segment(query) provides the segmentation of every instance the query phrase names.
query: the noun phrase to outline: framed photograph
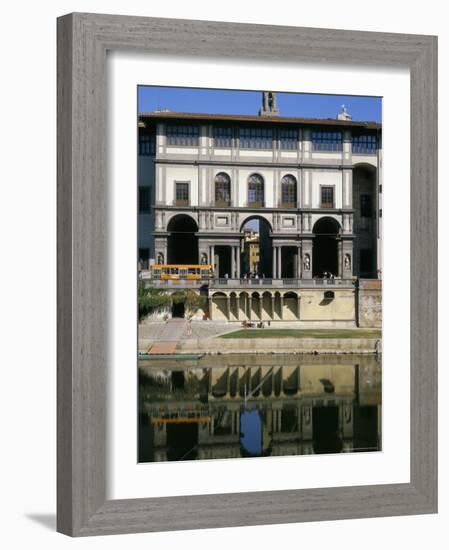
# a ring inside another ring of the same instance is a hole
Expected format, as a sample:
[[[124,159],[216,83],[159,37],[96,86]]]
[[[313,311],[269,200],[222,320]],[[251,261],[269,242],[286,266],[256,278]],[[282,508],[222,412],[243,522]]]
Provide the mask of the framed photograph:
[[[138,90],[138,185],[139,431],[139,462],[148,462],[381,451],[381,377],[382,156],[381,97],[372,97],[140,86]],[[358,121],[344,102],[356,110]]]
[[[73,536],[220,527],[428,513],[437,511],[437,228],[437,38],[424,36],[71,13],[58,21],[58,531]]]

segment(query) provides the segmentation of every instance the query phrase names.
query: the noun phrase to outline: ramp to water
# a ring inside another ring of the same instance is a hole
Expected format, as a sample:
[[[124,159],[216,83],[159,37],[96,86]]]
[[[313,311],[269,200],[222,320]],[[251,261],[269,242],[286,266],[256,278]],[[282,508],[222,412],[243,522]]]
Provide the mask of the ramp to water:
[[[177,344],[182,337],[186,327],[186,321],[183,319],[175,318],[169,320],[165,325],[162,330],[159,337],[159,341],[152,344],[148,351],[149,354],[171,354],[176,352]]]
[[[148,351],[149,355],[171,354],[175,353],[177,346],[177,342],[159,342],[152,344]]]

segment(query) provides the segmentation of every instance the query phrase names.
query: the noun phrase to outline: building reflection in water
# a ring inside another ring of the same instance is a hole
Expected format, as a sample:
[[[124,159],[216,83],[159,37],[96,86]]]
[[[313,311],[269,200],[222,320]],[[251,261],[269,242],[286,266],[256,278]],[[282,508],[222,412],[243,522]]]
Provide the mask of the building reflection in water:
[[[233,355],[208,357],[183,361],[156,359],[139,361],[139,462],[166,461],[264,456],[300,455],[326,453],[379,451],[381,447],[381,362],[375,355],[261,356]]]

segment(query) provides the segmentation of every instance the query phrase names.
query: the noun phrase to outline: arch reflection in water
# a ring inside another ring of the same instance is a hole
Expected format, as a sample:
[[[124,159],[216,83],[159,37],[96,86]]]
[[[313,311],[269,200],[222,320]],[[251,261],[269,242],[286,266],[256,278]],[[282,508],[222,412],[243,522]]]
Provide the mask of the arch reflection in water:
[[[381,361],[373,355],[281,356],[232,355],[209,357],[194,360],[146,359],[139,361],[139,462],[292,455],[350,452],[369,452],[381,450]]]

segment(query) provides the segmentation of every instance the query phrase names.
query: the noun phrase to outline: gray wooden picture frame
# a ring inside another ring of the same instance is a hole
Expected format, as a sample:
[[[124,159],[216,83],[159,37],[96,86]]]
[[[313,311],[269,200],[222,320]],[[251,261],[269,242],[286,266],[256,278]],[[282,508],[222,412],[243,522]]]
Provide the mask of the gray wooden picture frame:
[[[75,13],[58,18],[58,407],[58,446],[57,531],[74,536],[222,527],[432,513],[437,511],[437,37],[429,36],[287,27]],[[109,49],[152,53],[236,59],[241,57],[273,61],[348,63],[409,68],[411,73],[411,314],[411,483],[379,485],[119,500],[106,500],[106,405],[108,288],[107,255],[106,100],[106,53]]]

